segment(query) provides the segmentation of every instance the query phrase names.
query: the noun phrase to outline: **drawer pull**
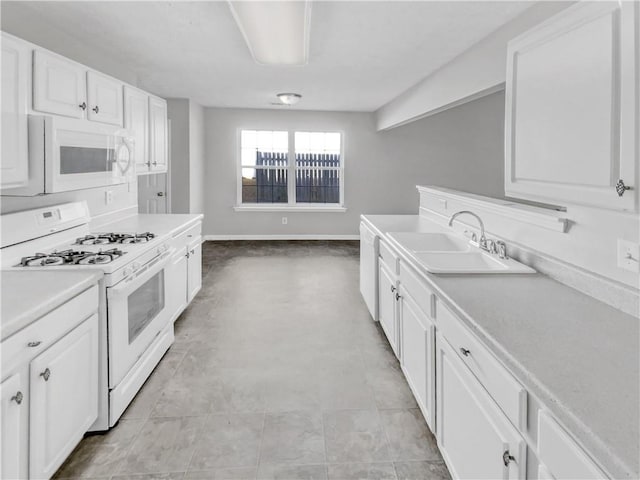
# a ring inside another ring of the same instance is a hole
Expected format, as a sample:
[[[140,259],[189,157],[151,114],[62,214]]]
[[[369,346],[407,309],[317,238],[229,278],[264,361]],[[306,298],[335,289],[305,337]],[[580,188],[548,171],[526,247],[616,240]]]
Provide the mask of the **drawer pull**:
[[[19,406],[22,403],[23,399],[23,395],[21,391],[18,391],[12,398],[11,396],[11,401],[15,401]]]
[[[31,341],[33,342],[28,342],[27,346],[32,348],[35,347],[39,346],[42,342],[40,341]]]
[[[509,466],[509,463],[516,460],[514,456],[510,455],[510,454],[509,450],[505,450],[503,453],[502,459],[505,466]]]
[[[45,382],[46,380],[47,382],[50,377],[51,373],[49,368],[47,368],[43,371],[45,372],[40,373],[40,376],[44,378]]]
[[[463,356],[468,357],[470,354],[471,353],[470,350],[463,347],[461,347],[460,350]]]

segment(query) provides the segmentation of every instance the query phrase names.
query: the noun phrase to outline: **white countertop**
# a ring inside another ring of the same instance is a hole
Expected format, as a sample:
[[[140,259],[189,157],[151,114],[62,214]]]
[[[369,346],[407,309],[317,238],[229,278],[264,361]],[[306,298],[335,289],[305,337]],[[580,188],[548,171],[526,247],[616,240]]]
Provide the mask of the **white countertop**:
[[[171,235],[185,229],[192,224],[202,220],[203,214],[137,214],[101,226],[94,230],[99,231],[136,232],[137,233],[150,232],[158,236]]]
[[[423,276],[451,308],[513,373],[528,391],[536,397],[565,425],[610,474],[617,478],[639,478],[640,424],[639,412],[640,402],[640,320],[624,313],[541,274],[513,275],[435,275],[422,272]],[[402,231],[433,232],[445,230],[440,225],[415,215],[366,215],[365,220],[383,238],[388,233]]]
[[[0,289],[1,293],[0,320],[0,342],[43,316],[98,282],[103,276],[102,271],[45,271],[40,270],[36,271],[0,271]]]

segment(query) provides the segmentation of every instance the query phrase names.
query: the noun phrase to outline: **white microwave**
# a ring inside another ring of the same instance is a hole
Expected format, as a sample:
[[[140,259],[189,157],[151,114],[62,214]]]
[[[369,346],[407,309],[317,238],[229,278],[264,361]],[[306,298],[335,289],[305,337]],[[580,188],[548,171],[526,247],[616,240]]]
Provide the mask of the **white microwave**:
[[[29,182],[24,186],[2,190],[1,195],[18,196],[32,196],[127,183],[135,177],[134,140],[130,132],[119,127],[91,122],[86,120],[49,116],[29,115],[28,121],[29,149]]]

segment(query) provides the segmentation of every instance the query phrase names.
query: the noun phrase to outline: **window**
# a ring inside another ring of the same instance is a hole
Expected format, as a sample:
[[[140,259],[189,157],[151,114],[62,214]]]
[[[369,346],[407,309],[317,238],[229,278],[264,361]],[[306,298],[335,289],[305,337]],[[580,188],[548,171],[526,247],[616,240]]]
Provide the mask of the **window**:
[[[242,130],[240,134],[240,146],[238,198],[239,208],[297,208],[342,210],[343,198],[343,175],[342,136],[340,132],[274,131]]]

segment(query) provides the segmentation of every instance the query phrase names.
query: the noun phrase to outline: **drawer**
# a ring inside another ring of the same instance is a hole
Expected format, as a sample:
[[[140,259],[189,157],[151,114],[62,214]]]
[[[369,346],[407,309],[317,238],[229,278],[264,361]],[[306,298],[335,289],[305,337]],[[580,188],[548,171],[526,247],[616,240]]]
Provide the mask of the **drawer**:
[[[398,275],[399,271],[398,265],[399,263],[399,257],[389,248],[387,244],[384,240],[380,239],[379,244],[379,256],[380,260],[386,265],[389,271],[395,275]]]
[[[436,308],[437,324],[443,335],[459,356],[484,387],[515,426],[524,431],[526,430],[527,396],[526,390],[522,386],[493,355],[468,329],[462,322],[439,301]]]
[[[426,284],[404,261],[399,261],[400,283],[400,288],[408,293],[423,312],[423,313],[433,319],[435,316],[435,300],[433,292],[428,288]]]
[[[98,311],[99,301],[98,286],[93,286],[42,317],[3,341],[1,350],[2,368],[0,378],[3,378],[19,365],[29,361],[47,348],[65,334],[90,316]]]
[[[202,231],[202,222],[198,221],[197,223],[175,234],[172,241],[174,248],[181,248],[185,247],[189,244],[196,238],[200,236]]]
[[[538,456],[543,468],[552,478],[581,480],[602,479],[607,477],[580,446],[574,440],[555,420],[552,416],[545,411],[541,410],[538,417]]]

